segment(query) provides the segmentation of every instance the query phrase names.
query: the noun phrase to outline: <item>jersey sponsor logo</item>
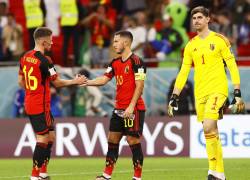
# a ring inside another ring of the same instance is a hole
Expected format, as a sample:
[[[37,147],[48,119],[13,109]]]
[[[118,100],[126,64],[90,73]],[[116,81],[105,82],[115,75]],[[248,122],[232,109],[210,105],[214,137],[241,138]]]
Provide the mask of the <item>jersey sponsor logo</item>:
[[[112,67],[109,66],[106,70],[106,73],[110,73],[112,71]]]
[[[215,48],[215,44],[210,44],[210,50],[212,50],[212,52]]]
[[[127,65],[124,70],[124,73],[127,74],[128,74],[129,70],[129,65]]]

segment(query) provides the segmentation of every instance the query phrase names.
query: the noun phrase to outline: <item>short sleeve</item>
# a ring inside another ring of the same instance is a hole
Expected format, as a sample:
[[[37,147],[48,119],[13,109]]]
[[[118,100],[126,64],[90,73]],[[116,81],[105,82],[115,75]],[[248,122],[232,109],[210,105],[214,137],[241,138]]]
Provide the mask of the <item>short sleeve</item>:
[[[143,61],[139,58],[134,58],[133,61],[134,61],[133,64],[133,68],[135,76],[135,80],[143,80],[143,82],[146,78],[146,67]]]
[[[56,69],[53,64],[49,64],[48,72],[50,80],[53,81],[57,78],[58,74],[57,75]]]
[[[52,81],[54,81],[57,77],[58,76],[56,70],[50,57],[46,56],[44,56],[40,53],[37,53],[36,55],[40,60],[41,58],[41,62],[42,62],[40,66],[41,71],[43,75],[45,78],[49,78]]]
[[[52,59],[48,56],[44,56],[47,58],[48,62],[48,69],[47,67],[48,71],[48,75],[50,80],[53,81],[57,78],[58,74],[57,75],[56,68],[54,66]]]
[[[114,75],[113,62],[113,60],[108,66],[104,74],[106,76],[111,79],[112,79]]]

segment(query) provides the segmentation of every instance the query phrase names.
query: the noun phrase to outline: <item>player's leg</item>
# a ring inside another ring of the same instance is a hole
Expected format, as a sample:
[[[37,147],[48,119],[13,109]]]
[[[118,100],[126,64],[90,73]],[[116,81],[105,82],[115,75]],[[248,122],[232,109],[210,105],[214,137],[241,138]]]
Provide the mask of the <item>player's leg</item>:
[[[49,136],[48,143],[46,151],[46,155],[45,160],[40,170],[40,174],[39,175],[41,179],[49,179],[48,173],[47,171],[47,167],[49,163],[51,154],[51,150],[54,142],[55,140],[54,122],[54,119],[51,113],[52,112],[48,112],[47,116],[46,114],[47,120],[47,122],[51,122],[46,124],[49,124],[50,128],[49,129]]]
[[[102,175],[96,177],[96,180],[107,180],[111,179],[112,174],[114,169],[115,164],[118,158],[119,150],[119,143],[122,137],[123,133],[123,118],[119,117],[114,112],[111,118],[108,136],[108,151],[106,157],[106,164]]]
[[[208,157],[209,165],[209,174],[211,174],[216,177],[222,180],[224,180],[225,179],[224,170],[222,150],[221,142],[220,142],[217,123],[217,120],[221,118],[220,115],[220,111],[224,104],[227,97],[221,94],[213,94],[208,97],[205,107],[204,116],[203,126],[206,142],[206,148]]]
[[[125,127],[126,131],[125,132],[127,136],[127,141],[130,147],[132,154],[132,158],[133,162],[134,170],[133,180],[141,180],[143,163],[144,158],[143,155],[141,144],[141,139],[143,128],[144,121],[145,115],[145,111],[140,111],[136,110],[135,113],[135,118],[133,119],[126,119],[124,120],[125,124]]]
[[[49,139],[49,128],[46,121],[45,114],[43,113],[36,115],[31,115],[29,116],[31,124],[35,133],[36,133],[36,144],[35,149],[33,155],[33,166],[30,180],[38,180],[41,167],[44,162],[46,157],[47,147]]]

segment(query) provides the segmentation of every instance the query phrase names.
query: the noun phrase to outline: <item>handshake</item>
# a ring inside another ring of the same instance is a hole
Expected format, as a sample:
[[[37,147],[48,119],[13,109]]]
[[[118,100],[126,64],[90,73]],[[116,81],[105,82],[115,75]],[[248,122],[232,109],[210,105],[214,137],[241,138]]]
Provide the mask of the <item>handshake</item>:
[[[87,84],[88,78],[86,76],[79,74],[77,74],[73,80],[74,82],[74,84],[84,86],[88,85]]]

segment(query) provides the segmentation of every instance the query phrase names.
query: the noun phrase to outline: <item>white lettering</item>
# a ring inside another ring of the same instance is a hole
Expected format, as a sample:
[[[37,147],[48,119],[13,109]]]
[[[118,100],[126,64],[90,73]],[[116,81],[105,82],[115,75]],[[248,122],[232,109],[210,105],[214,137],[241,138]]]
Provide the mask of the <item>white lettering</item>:
[[[79,123],[78,126],[80,133],[81,138],[87,155],[92,156],[90,155],[94,155],[93,154],[97,140],[98,138],[100,142],[103,154],[106,154],[108,148],[107,145],[107,140],[103,124],[101,123],[97,123],[93,135],[92,140],[90,140],[89,134],[85,123]]]
[[[182,151],[184,147],[184,143],[182,137],[172,132],[171,129],[174,127],[178,127],[176,128],[180,129],[182,128],[182,124],[179,122],[173,121],[175,122],[170,122],[165,126],[164,130],[164,134],[167,139],[175,143],[176,144],[176,148],[172,150],[170,149],[166,146],[165,146],[163,151],[164,151],[165,154],[172,155],[176,155]]]
[[[149,129],[146,123],[144,125],[143,135],[146,142],[146,154],[149,155],[154,155],[155,153],[155,143],[156,139],[158,136],[164,124],[163,122],[158,122],[156,126],[152,134],[151,134]]]
[[[30,147],[34,152],[36,141],[36,140],[32,127],[30,123],[27,123],[25,126],[20,138],[20,139],[14,153],[14,156],[20,156],[21,152],[24,147]],[[27,138],[27,142],[26,140]]]
[[[56,139],[57,137],[56,144],[56,155],[59,156],[63,156],[64,154],[64,146],[68,151],[70,155],[74,156],[78,156],[79,154],[79,152],[73,143],[72,140],[76,137],[77,133],[77,129],[74,124],[70,123],[58,123],[56,126]],[[64,134],[64,130],[68,129],[68,134],[66,135]]]

